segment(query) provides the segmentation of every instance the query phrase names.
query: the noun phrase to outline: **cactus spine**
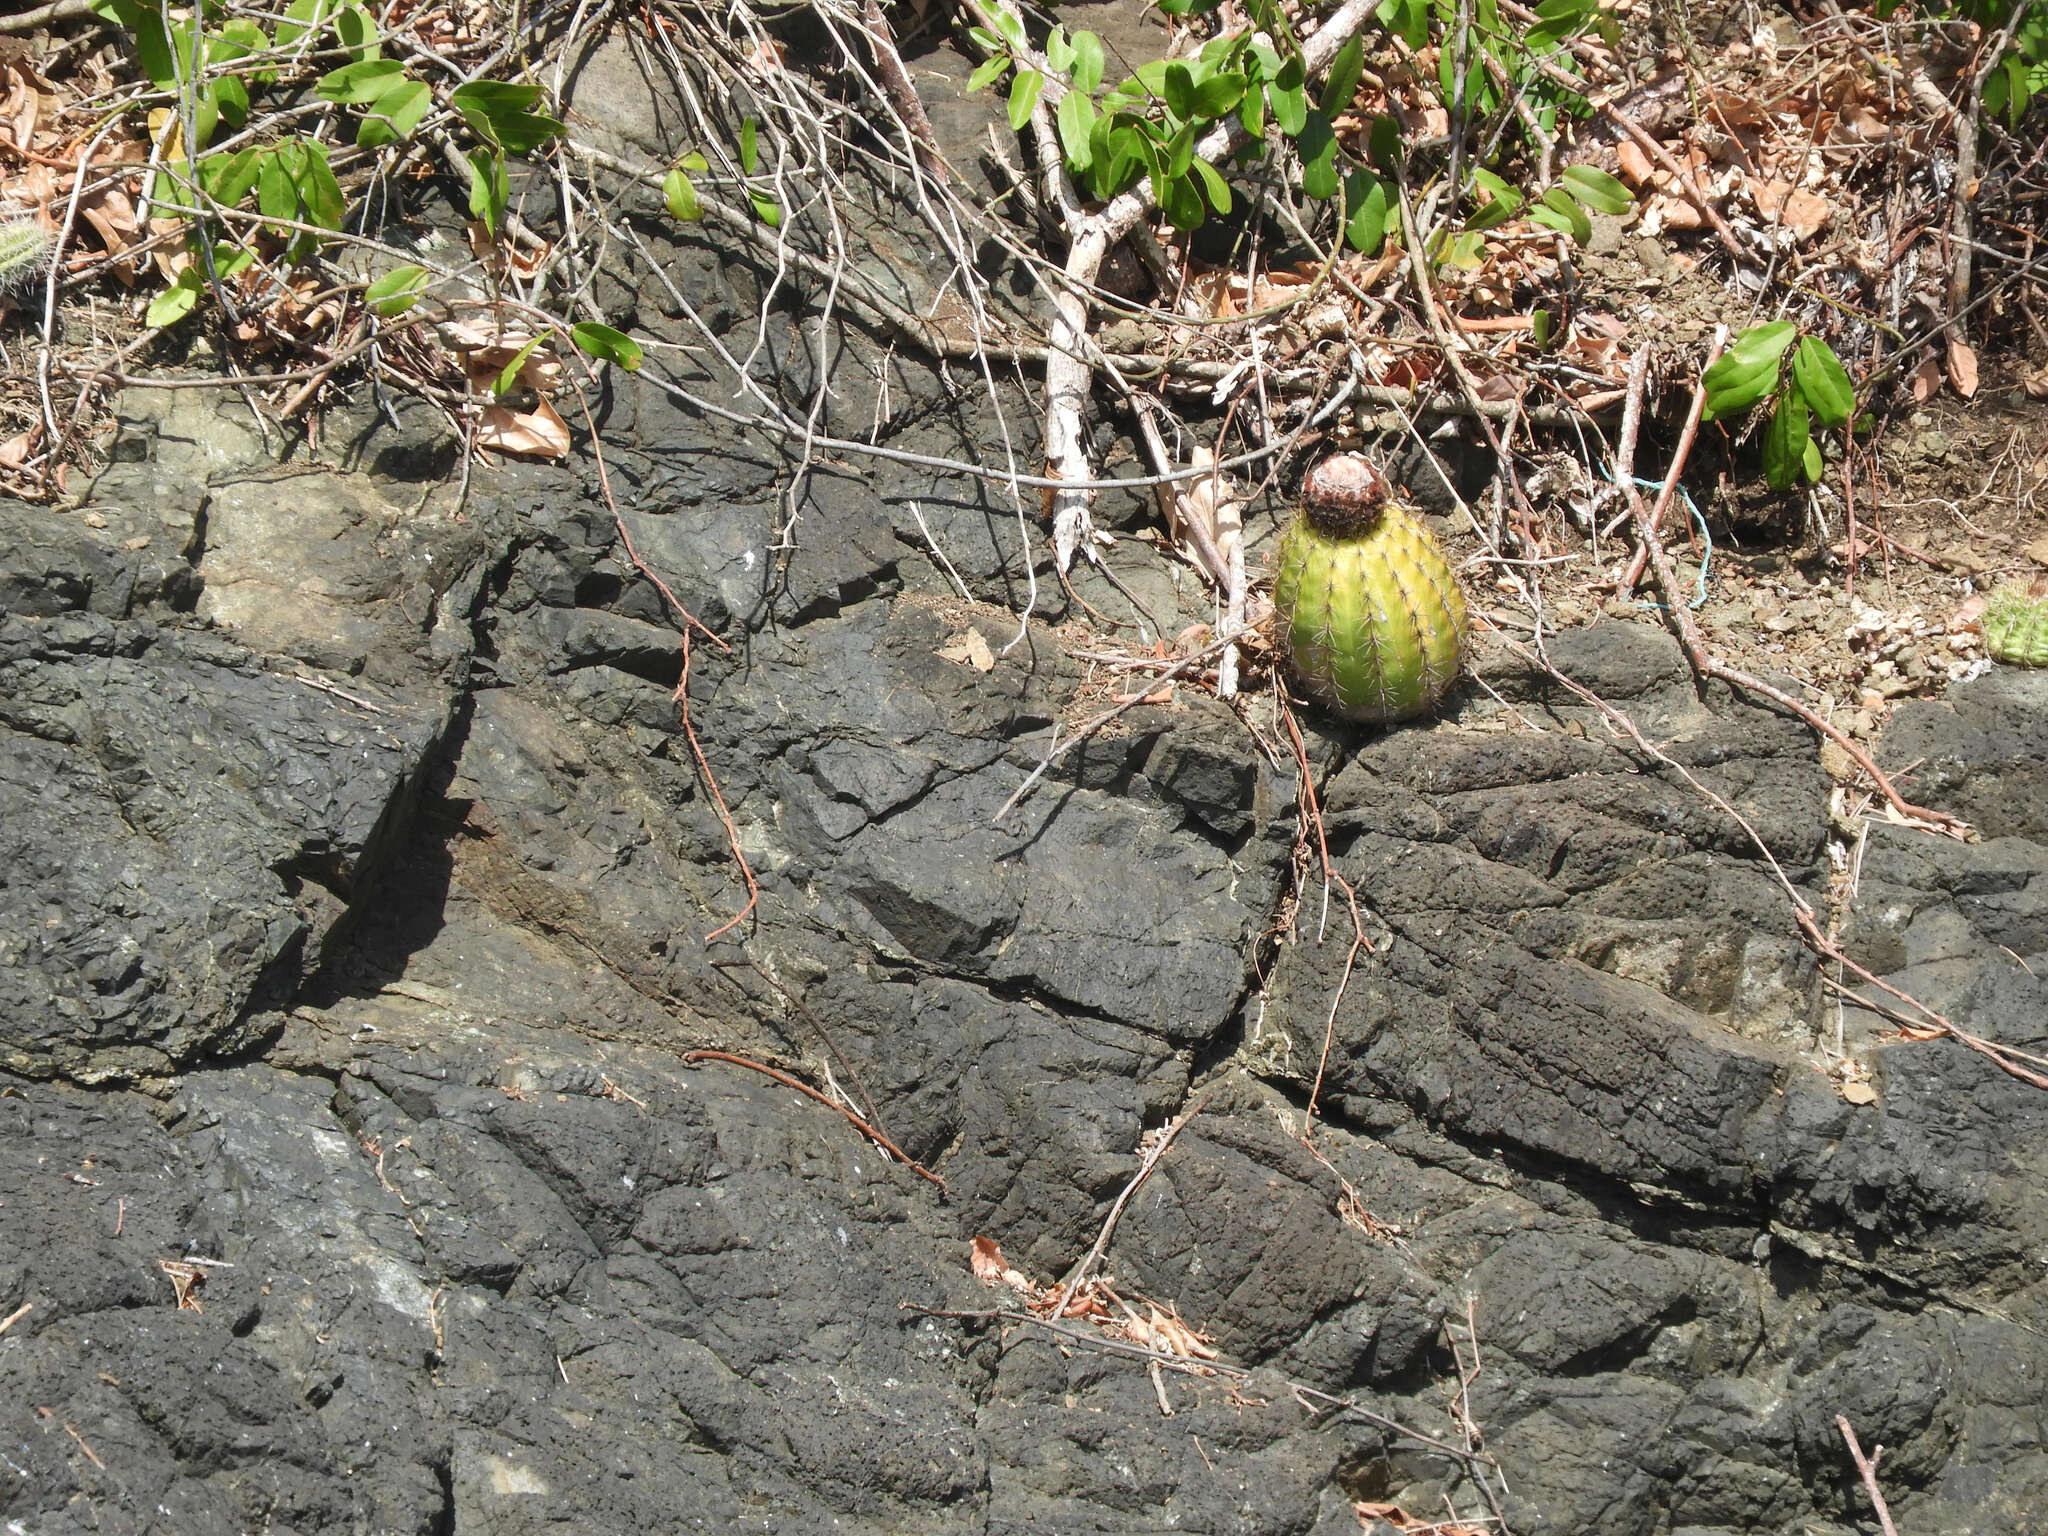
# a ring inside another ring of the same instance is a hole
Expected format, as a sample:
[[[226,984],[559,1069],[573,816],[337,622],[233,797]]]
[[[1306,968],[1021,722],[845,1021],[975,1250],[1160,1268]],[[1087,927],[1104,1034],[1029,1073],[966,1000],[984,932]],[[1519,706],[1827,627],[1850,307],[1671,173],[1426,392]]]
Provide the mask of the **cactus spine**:
[[[2048,595],[2032,595],[2021,585],[2007,585],[1991,596],[1982,615],[1982,629],[1986,651],[1994,660],[2017,666],[2048,667]]]
[[[1350,720],[1383,723],[1420,715],[1442,699],[1457,675],[1467,624],[1465,604],[1454,573],[1436,541],[1409,511],[1391,502],[1380,474],[1360,455],[1339,455],[1314,467],[1303,486],[1303,507],[1282,538],[1275,584],[1278,644],[1301,688],[1316,701]]]
[[[51,233],[30,221],[0,222],[0,293],[5,293],[25,283],[39,272],[48,258],[53,241]]]

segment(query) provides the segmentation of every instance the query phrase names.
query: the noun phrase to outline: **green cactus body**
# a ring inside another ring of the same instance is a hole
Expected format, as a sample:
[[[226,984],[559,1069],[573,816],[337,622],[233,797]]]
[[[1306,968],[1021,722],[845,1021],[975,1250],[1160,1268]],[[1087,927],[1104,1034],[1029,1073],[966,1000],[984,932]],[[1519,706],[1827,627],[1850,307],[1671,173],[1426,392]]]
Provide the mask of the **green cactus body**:
[[[53,236],[31,221],[0,223],[0,294],[22,285],[42,270],[53,243]]]
[[[1401,720],[1426,712],[1448,691],[1458,672],[1467,623],[1464,600],[1451,567],[1434,539],[1405,509],[1381,501],[1362,516],[1355,505],[1331,517],[1326,494],[1319,506],[1314,474],[1304,494],[1309,503],[1282,537],[1275,586],[1279,644],[1303,690],[1318,702],[1349,719],[1377,723]]]
[[[2048,596],[2033,597],[2021,586],[2009,586],[1999,590],[1989,599],[1982,618],[1982,629],[1986,651],[1993,659],[2011,665],[2031,667],[2048,667]]]

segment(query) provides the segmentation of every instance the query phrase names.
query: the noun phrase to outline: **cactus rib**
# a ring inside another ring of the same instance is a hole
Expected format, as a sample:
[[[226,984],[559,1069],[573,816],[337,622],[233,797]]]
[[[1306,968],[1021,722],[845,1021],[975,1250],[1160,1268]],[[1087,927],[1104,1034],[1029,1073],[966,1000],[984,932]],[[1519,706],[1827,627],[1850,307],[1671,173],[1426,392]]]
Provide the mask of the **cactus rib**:
[[[2034,596],[2020,585],[2007,585],[1991,596],[1981,619],[1986,652],[1994,659],[2013,666],[2048,667],[2048,595]]]

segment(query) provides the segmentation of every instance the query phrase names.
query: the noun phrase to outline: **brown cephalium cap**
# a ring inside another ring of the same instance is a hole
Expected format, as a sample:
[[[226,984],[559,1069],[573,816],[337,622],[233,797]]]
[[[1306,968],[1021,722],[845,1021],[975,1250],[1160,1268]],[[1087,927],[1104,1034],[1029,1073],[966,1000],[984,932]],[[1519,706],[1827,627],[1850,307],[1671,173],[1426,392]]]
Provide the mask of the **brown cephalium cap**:
[[[1390,494],[1384,477],[1368,459],[1359,454],[1339,454],[1321,461],[1308,472],[1302,488],[1303,509],[1318,529],[1333,537],[1356,537],[1365,534],[1377,523]]]

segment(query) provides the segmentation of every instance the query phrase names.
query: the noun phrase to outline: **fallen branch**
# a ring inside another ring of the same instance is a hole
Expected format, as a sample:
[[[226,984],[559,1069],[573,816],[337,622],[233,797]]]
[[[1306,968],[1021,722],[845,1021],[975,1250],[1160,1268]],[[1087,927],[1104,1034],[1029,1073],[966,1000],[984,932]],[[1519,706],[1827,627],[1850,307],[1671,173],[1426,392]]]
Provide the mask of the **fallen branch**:
[[[1207,1106],[1207,1094],[1171,1122],[1159,1139],[1146,1153],[1139,1168],[1120,1193],[1108,1213],[1093,1245],[1064,1284],[1052,1316],[1064,1317],[1074,1296],[1105,1251],[1121,1216],[1130,1199],[1150,1176],[1173,1142],[1189,1122]]]
[[[1876,1446],[1871,1456],[1866,1457],[1846,1416],[1836,1415],[1835,1423],[1843,1437],[1872,1503],[1884,1536],[1898,1536],[1876,1476],[1876,1463],[1883,1453],[1883,1446]]]

